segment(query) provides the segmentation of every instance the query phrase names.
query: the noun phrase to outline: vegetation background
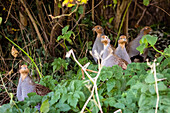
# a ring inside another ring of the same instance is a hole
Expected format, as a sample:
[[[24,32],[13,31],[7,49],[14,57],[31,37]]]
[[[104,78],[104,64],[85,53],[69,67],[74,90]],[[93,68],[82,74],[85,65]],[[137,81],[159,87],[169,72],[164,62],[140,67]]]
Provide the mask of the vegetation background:
[[[62,0],[17,0],[0,0],[0,30],[0,74],[1,78],[0,83],[0,99],[1,111],[6,112],[38,112],[34,107],[38,102],[44,103],[42,105],[41,112],[77,112],[82,109],[91,92],[92,83],[89,82],[86,76],[86,80],[82,80],[81,68],[74,62],[73,58],[65,58],[67,52],[72,48],[79,62],[83,65],[90,61],[91,65],[87,68],[97,71],[97,66],[89,52],[97,35],[91,29],[96,25],[101,25],[111,40],[111,44],[116,46],[118,37],[122,34],[127,35],[129,42],[136,37],[142,27],[147,26],[151,26],[153,30],[153,36],[157,37],[154,44],[155,49],[151,47],[148,58],[152,61],[157,58],[156,64],[157,63],[161,64],[156,67],[157,77],[162,80],[158,82],[158,86],[160,97],[158,108],[158,112],[163,113],[168,113],[170,110],[170,81],[170,57],[169,59],[170,49],[169,45],[170,39],[170,0]],[[152,69],[145,63],[133,63],[129,65],[127,70],[122,70],[120,67],[116,66],[109,68],[104,67],[97,83],[99,96],[103,112],[113,112],[119,109],[126,113],[138,112],[142,113],[145,112],[151,113],[155,111],[157,96],[155,89],[155,82]],[[42,97],[32,94],[23,102],[16,101],[16,89],[18,82],[19,74],[18,69],[23,64],[28,64],[32,78],[39,83],[50,88],[52,91],[49,95]],[[85,110],[88,112],[99,112],[96,102],[95,95],[91,101],[90,101]],[[89,74],[93,77],[97,76],[94,72]],[[15,49],[11,49],[13,45]],[[142,42],[145,43],[151,43],[147,42]]]

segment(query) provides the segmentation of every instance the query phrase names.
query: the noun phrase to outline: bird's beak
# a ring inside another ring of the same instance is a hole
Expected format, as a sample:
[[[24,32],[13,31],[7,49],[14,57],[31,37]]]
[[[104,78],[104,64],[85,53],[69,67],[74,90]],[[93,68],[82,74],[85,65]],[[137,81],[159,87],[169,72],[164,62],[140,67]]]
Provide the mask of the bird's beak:
[[[27,68],[25,67],[21,67],[21,69],[25,70]]]
[[[124,38],[123,41],[127,41],[128,40]]]

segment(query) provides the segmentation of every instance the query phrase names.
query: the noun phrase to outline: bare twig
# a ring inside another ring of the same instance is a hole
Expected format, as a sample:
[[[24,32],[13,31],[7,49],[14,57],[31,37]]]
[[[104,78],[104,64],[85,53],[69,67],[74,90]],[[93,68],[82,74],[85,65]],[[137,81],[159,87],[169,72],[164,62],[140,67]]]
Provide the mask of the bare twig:
[[[158,84],[157,82],[160,80],[157,79],[156,72],[156,66],[160,64],[156,63],[158,64],[154,63],[156,62],[156,58],[154,61],[152,65],[150,65],[152,64],[148,62],[148,58],[147,60],[147,65],[151,68],[151,72],[154,74],[155,84],[155,88],[157,96],[156,106],[155,111],[155,113],[157,113],[158,109],[159,97]]]
[[[93,88],[91,92],[91,94],[86,102],[83,107],[80,113],[83,113],[87,105],[91,99],[94,94],[94,89],[95,91],[96,96],[97,100],[97,103],[94,104],[99,104],[96,106],[98,106],[101,113],[103,113],[100,102],[97,89],[97,80],[100,74],[102,67],[100,64],[100,62],[99,62],[98,63],[99,67],[99,70],[96,77],[94,78],[93,78],[87,73],[86,68],[87,68],[85,65],[85,67],[80,64],[77,60],[72,49],[68,52],[67,51],[66,57],[70,57],[72,53],[72,55],[76,63],[81,67],[88,77],[93,84]],[[99,61],[99,58],[98,56],[98,60]]]
[[[7,18],[6,16],[6,21],[3,23],[6,23],[8,19],[11,9],[13,2],[13,0],[12,0],[8,13]]]

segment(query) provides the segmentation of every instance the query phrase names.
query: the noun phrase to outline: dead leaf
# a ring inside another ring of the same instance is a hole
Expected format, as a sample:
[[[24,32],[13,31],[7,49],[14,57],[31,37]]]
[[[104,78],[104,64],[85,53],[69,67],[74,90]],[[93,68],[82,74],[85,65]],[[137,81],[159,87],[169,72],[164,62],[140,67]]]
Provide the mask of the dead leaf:
[[[15,46],[12,46],[11,53],[13,57],[14,55],[15,59],[17,57],[19,52],[13,47]]]

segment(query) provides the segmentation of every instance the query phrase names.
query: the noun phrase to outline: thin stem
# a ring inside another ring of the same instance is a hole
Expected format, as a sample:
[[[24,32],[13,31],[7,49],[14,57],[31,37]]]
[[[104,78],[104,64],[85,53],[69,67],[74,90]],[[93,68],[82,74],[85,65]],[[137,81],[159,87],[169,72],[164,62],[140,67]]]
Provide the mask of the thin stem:
[[[128,5],[123,16],[119,29],[117,37],[115,42],[114,46],[115,48],[120,34],[120,33],[124,20],[126,16],[126,14],[130,5],[132,0],[128,3]]]
[[[28,56],[36,68],[40,76],[41,79],[42,77],[42,76],[41,72],[40,72],[38,67],[32,58],[21,48],[15,43],[7,37],[5,35],[4,37],[17,47],[26,55]],[[0,33],[2,34],[1,31]]]

